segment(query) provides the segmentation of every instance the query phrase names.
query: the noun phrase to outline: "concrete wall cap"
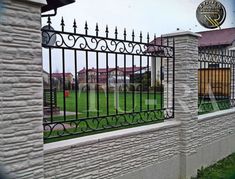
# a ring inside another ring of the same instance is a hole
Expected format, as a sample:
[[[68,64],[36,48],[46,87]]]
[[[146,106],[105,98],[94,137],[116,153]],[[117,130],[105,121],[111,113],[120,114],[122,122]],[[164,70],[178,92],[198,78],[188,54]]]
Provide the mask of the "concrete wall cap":
[[[161,37],[170,37],[185,36],[190,36],[199,37],[197,38],[201,37],[201,35],[190,31],[177,31],[175,32],[161,35],[163,36]]]
[[[235,108],[232,108],[230,109],[219,111],[214,112],[206,114],[200,115],[198,117],[199,122],[202,122],[206,120],[213,119],[219,117],[228,115],[233,114],[235,113]]]
[[[136,135],[144,133],[152,132],[158,130],[162,130],[180,126],[182,122],[178,121],[165,121],[167,122],[158,123],[156,124],[143,126],[130,128],[126,129],[118,130],[104,133],[92,135],[78,138],[70,139],[62,141],[50,143],[48,144],[44,144],[44,154],[51,153],[71,148],[75,148],[75,147],[88,145],[100,142],[119,138]]]

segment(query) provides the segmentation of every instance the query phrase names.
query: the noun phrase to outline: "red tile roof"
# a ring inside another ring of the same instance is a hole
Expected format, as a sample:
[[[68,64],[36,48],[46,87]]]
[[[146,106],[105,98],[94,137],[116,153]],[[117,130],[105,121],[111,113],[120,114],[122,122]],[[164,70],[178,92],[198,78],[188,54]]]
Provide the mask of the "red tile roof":
[[[59,77],[63,77],[63,73],[52,73],[52,77],[58,78]],[[72,73],[65,73],[65,77],[73,76]]]
[[[217,46],[220,45],[228,45],[226,46],[232,45],[232,44],[235,40],[235,28],[226,28],[228,29],[215,30],[199,32],[197,32],[203,36],[199,39],[199,47]]]
[[[134,69],[131,68],[133,67],[126,67],[126,72],[132,72],[132,70],[134,70],[134,72],[141,70],[141,68],[136,66],[134,66]],[[106,73],[106,68],[102,68],[98,69],[98,72],[101,73]],[[85,73],[86,71],[86,69],[84,68],[77,73]],[[124,68],[122,67],[118,67],[117,69],[120,71],[124,72]],[[109,67],[108,72],[110,72],[116,70],[116,68],[110,68]],[[96,72],[96,69],[94,68],[90,69],[88,69],[88,71],[92,71]],[[146,68],[148,67],[142,67],[142,70]]]
[[[200,37],[199,40],[199,47],[205,47],[216,46],[223,45],[227,46],[232,45],[235,40],[235,27],[231,28],[229,28],[218,30],[213,30],[198,32],[197,33],[202,35],[201,39]],[[150,43],[152,44],[161,45],[161,37],[159,37],[157,38]],[[154,47],[151,47],[148,51],[152,52]]]

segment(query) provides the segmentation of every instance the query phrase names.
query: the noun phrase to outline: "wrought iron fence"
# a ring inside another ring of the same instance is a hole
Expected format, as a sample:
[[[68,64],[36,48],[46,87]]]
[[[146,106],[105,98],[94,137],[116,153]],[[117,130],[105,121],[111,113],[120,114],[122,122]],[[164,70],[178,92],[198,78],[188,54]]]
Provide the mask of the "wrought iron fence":
[[[95,30],[95,35],[88,34],[88,24],[85,22],[84,33],[78,33],[78,28],[75,20],[72,32],[66,31],[63,17],[61,21],[61,30],[54,30],[49,16],[46,28],[42,28],[43,44],[43,56],[44,64],[48,64],[49,81],[50,99],[50,116],[44,116],[44,139],[49,141],[50,139],[69,136],[73,135],[78,136],[87,133],[94,133],[140,125],[153,123],[174,117],[174,40],[157,38],[155,34],[152,42],[148,33],[145,39],[140,31],[138,39],[133,31],[130,37],[127,34],[126,28],[120,35],[116,27],[112,36],[107,25],[103,37],[101,34],[97,23]],[[57,105],[60,109],[60,113],[56,115],[53,111],[53,89],[57,88]],[[170,82],[172,87],[168,88]],[[71,71],[67,70],[69,67]]]
[[[229,50],[222,46],[214,48],[199,48],[199,68],[198,75],[199,87],[198,91],[199,97],[199,114],[207,113],[211,112],[230,108],[235,106],[234,96],[235,94],[234,88],[235,84],[234,77],[235,73],[235,56],[234,52]]]

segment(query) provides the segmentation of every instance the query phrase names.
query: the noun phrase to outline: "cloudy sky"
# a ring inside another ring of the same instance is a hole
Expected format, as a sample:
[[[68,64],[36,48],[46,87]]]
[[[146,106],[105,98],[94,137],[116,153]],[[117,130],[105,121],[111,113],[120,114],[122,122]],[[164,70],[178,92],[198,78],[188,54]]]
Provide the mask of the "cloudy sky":
[[[110,33],[113,33],[113,29],[117,26],[121,35],[124,28],[127,28],[127,32],[130,34],[133,28],[136,32],[143,31],[143,34],[147,34],[148,31],[152,37],[155,32],[158,35],[174,32],[178,27],[182,30],[190,30],[195,32],[199,31],[208,30],[200,26],[196,18],[196,10],[198,6],[203,0],[76,0],[76,3],[69,5],[58,10],[57,16],[52,18],[53,26],[56,29],[60,28],[59,26],[61,17],[63,16],[65,21],[66,26],[65,27],[66,31],[71,31],[74,19],[77,20],[79,32],[84,32],[84,24],[87,20],[89,27],[89,33],[94,34],[95,25],[98,21],[100,29],[100,33],[104,32],[106,24],[108,24],[110,28]],[[219,0],[225,6],[227,13],[227,17],[225,22],[221,28],[235,27],[235,0]],[[61,63],[57,62],[53,63],[54,69],[53,71],[57,70],[61,71]],[[44,50],[44,67],[47,71],[48,67],[46,58],[47,54]],[[74,69],[69,63],[66,67],[66,71],[70,71]],[[46,19],[43,19],[43,25],[46,25]],[[80,69],[86,64],[82,62]]]

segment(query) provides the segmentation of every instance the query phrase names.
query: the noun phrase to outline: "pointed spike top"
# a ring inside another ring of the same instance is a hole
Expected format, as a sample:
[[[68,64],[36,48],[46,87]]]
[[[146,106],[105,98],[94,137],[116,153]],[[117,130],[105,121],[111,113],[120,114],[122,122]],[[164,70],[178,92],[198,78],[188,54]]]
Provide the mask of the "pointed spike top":
[[[61,23],[62,31],[64,31],[64,27],[65,25],[63,17],[62,16]]]
[[[109,29],[108,30],[108,25],[106,25],[106,31],[105,29],[106,37],[108,37]]]
[[[126,36],[127,35],[126,28],[124,28],[124,36]]]
[[[86,36],[88,32],[88,25],[86,20],[85,23],[85,29],[84,27],[85,31]]]
[[[142,31],[140,31],[140,42],[142,42],[142,37],[143,39],[142,32]]]
[[[74,29],[74,33],[76,33],[77,26],[76,21],[76,19],[74,19],[73,27]]]
[[[132,40],[134,41],[135,36],[134,29],[132,32]]]
[[[115,28],[115,38],[117,39],[118,34],[117,25]]]
[[[49,15],[48,19],[47,24],[48,22],[49,27],[51,23],[51,19]]]
[[[147,34],[147,42],[149,43],[150,38],[149,31]]]
[[[64,22],[64,18],[62,16],[61,21],[61,26],[65,26]]]
[[[156,46],[156,33],[154,33],[154,43]]]
[[[124,34],[123,32],[124,38],[124,40],[126,40],[127,32],[126,33],[126,28],[124,28]]]
[[[73,26],[75,28],[77,28],[76,19],[74,19]]]
[[[98,35],[99,29],[98,24],[97,22],[96,25],[96,29],[95,27],[96,35],[97,37]]]

